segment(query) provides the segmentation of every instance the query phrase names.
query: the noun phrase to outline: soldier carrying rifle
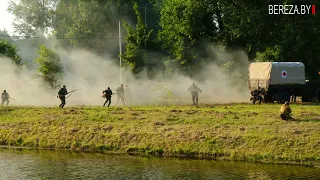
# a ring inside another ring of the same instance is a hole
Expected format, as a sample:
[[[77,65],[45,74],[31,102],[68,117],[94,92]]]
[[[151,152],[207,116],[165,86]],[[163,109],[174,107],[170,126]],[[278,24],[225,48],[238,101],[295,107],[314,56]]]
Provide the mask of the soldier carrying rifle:
[[[9,95],[6,91],[5,89],[1,95],[1,99],[3,101],[1,103],[1,107],[4,103],[5,102],[6,102],[6,106],[8,106],[9,102],[10,95],[9,97]]]
[[[105,107],[106,103],[109,102],[108,107],[110,106],[111,102],[111,98],[113,94],[111,89],[110,88],[109,86],[105,91],[101,92],[103,93],[103,97],[107,99],[106,100],[104,104],[103,103],[103,107]]]
[[[68,92],[66,87],[64,84],[63,87],[59,90],[58,95],[58,97],[61,101],[61,105],[60,103],[59,108],[63,108],[64,107],[66,103],[66,99],[71,95],[72,92],[77,91],[75,90]],[[70,94],[68,97],[64,97],[68,94]]]

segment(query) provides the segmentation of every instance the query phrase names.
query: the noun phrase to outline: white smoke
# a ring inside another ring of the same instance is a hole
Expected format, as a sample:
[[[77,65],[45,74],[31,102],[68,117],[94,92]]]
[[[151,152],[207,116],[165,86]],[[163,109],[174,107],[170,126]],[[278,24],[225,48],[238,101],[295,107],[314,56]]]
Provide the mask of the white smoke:
[[[188,77],[184,76],[180,73],[176,73],[173,79],[169,80],[164,79],[161,75],[153,81],[149,81],[144,71],[137,80],[130,72],[123,70],[123,84],[128,85],[132,92],[133,105],[150,105],[157,101],[165,100],[169,99],[171,103],[180,104],[191,104],[191,94],[187,90],[194,82],[203,91],[199,95],[199,103],[215,103],[244,102],[248,101],[250,95],[245,81],[234,81],[230,79],[220,67],[215,64],[211,64],[202,70],[201,76],[205,77],[204,82],[196,82]],[[84,105],[102,105],[105,99],[101,97],[102,91],[109,87],[114,91],[120,84],[120,73],[119,66],[113,63],[110,58],[102,58],[90,52],[81,49],[73,50],[57,49],[56,52],[60,55],[65,73],[63,84],[67,86],[68,91],[77,89],[67,100],[67,106]],[[0,58],[1,73],[0,80],[0,90],[7,90],[11,97],[17,101],[11,101],[11,105],[36,106],[58,106],[61,102],[56,96],[58,90],[49,91],[44,85],[41,80],[34,77],[37,72],[36,66],[25,67],[19,68],[7,58]],[[227,53],[223,53],[218,56],[218,61],[235,61],[234,56]],[[245,54],[241,54],[239,59],[245,63],[249,61]],[[116,96],[113,96],[111,105],[115,105],[117,100]],[[238,71],[246,71],[246,66],[240,67]]]

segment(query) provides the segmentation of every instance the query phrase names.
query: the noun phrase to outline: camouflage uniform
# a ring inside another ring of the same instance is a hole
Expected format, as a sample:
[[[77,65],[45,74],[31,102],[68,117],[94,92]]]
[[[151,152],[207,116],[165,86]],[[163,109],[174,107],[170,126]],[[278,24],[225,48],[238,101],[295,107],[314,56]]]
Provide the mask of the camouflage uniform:
[[[5,91],[7,90],[4,90],[1,96],[1,101],[2,99],[1,106],[5,103],[3,102],[6,102],[7,107],[9,103],[9,94]]]
[[[198,105],[198,93],[199,91],[202,92],[195,84],[194,82],[193,85],[190,87],[189,87],[188,91],[190,91],[192,96],[193,105]]]

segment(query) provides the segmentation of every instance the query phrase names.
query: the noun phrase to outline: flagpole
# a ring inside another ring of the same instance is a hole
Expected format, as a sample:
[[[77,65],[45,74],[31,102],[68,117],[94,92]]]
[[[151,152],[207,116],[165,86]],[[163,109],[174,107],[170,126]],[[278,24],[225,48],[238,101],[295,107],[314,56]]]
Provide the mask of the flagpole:
[[[122,57],[121,59],[122,53],[121,38],[121,21],[119,21],[119,45],[120,59],[120,84],[122,84]]]

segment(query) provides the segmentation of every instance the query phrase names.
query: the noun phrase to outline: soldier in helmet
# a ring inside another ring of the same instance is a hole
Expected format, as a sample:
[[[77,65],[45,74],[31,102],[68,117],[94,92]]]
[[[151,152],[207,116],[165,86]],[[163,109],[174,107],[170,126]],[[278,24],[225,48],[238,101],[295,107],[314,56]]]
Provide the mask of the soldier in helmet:
[[[192,96],[193,105],[198,105],[198,93],[199,91],[202,92],[195,84],[194,82],[193,85],[189,87],[188,91],[190,91]]]
[[[111,103],[111,99],[112,95],[113,94],[111,89],[110,88],[109,86],[105,91],[102,92],[104,96],[106,99],[105,104],[104,102],[103,107],[105,107],[106,103],[109,102],[108,107],[109,107]]]
[[[117,106],[121,98],[123,105],[127,105],[125,103],[125,94],[123,84],[121,84],[121,86],[116,89],[117,95]]]
[[[66,102],[65,97],[68,93],[67,89],[65,85],[63,85],[63,87],[59,90],[58,95],[58,96],[61,101],[61,105],[60,103],[59,107],[62,108],[65,106]]]
[[[1,95],[1,98],[2,102],[1,103],[1,107],[4,103],[5,102],[6,102],[6,106],[8,106],[9,102],[9,95],[6,91],[5,89]]]

